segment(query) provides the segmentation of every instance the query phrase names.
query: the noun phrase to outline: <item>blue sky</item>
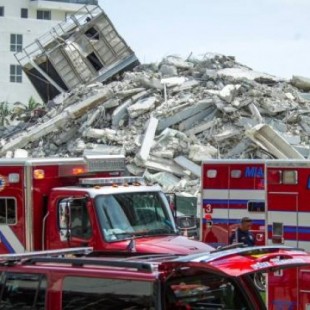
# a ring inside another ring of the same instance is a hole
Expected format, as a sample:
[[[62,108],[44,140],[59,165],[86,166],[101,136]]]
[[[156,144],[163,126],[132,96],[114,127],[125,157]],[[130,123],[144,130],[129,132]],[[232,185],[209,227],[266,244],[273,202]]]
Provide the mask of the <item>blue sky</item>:
[[[136,53],[141,62],[149,62],[160,61],[165,55],[176,54],[186,57],[192,52],[196,55],[212,52],[235,56],[238,61],[255,69],[283,77],[289,78],[293,75],[301,75],[310,77],[310,0],[99,0],[100,5],[108,15],[121,35]]]

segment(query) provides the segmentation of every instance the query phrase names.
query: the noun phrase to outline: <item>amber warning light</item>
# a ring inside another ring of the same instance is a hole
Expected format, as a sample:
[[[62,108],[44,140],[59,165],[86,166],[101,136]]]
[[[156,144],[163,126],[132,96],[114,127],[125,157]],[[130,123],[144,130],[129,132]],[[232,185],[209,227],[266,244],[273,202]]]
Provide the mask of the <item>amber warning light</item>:
[[[44,179],[44,170],[40,169],[35,169],[33,172],[33,178],[37,180]]]
[[[75,175],[79,175],[87,172],[87,170],[85,168],[81,167],[76,167],[72,169],[72,174]]]

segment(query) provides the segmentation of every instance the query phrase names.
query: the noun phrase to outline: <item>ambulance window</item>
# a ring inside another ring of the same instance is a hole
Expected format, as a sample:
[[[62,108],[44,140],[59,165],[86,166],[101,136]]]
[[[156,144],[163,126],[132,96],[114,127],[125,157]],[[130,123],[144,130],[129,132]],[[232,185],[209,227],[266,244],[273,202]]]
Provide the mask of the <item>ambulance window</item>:
[[[232,170],[231,173],[231,178],[240,178],[241,176],[241,170]]]
[[[217,174],[217,170],[213,169],[209,169],[208,171],[207,169],[207,177],[210,178],[216,178]]]
[[[282,174],[282,183],[285,184],[297,184],[298,175],[296,170],[284,170]]]
[[[280,184],[282,179],[282,174],[281,170],[277,170],[271,169],[272,170],[268,170],[268,184]]]
[[[0,198],[0,224],[15,224],[16,222],[16,200],[13,198]]]
[[[44,275],[36,274],[14,273],[5,273],[1,278],[1,282],[3,286],[1,292],[1,298],[0,302],[1,306],[1,309],[34,309],[41,310],[45,309],[45,300],[47,283],[46,279]]]
[[[265,212],[265,202],[263,201],[249,201],[248,204],[248,211],[251,212]]]
[[[83,277],[66,277],[63,282],[62,305],[62,309],[72,310],[75,309],[86,309],[84,310],[99,309],[111,310],[120,309],[129,309],[133,310],[142,309],[155,309],[153,282],[149,282],[134,280],[110,279]]]

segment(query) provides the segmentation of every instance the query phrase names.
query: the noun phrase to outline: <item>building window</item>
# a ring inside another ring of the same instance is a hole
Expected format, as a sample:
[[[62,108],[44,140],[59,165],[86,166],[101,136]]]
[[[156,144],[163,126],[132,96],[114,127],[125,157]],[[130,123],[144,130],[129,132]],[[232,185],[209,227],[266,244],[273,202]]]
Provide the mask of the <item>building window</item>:
[[[2,6],[0,6],[0,16],[4,16],[4,7]]]
[[[23,47],[23,36],[20,34],[11,34],[10,39],[10,51],[15,52],[21,52]]]
[[[37,19],[46,20],[51,20],[51,11],[42,10],[38,10],[37,13]]]
[[[21,8],[21,18],[28,18],[28,9],[26,8]]]
[[[16,200],[13,198],[1,198],[0,201],[0,224],[15,224],[16,222]]]
[[[22,83],[22,67],[19,65],[10,65],[10,82],[21,83]]]

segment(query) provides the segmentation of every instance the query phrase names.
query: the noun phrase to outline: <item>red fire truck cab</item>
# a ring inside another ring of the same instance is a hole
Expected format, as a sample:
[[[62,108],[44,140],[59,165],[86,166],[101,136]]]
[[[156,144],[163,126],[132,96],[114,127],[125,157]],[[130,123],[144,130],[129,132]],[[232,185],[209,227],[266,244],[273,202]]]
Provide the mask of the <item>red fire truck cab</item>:
[[[0,159],[0,253],[9,253],[86,246],[90,246],[97,250],[162,253],[179,253],[185,254],[205,251],[209,251],[212,247],[197,241],[191,240],[178,234],[171,211],[165,196],[159,186],[147,186],[141,178],[123,177],[125,166],[123,156],[90,156],[83,158],[8,159]]]
[[[205,309],[244,309],[248,310],[279,309],[307,309],[298,307],[288,308],[279,306],[280,301],[285,304],[286,300],[277,300],[271,299],[265,304],[255,286],[252,278],[259,272],[272,272],[289,268],[293,271],[296,267],[309,266],[310,262],[310,254],[292,248],[276,247],[255,247],[257,248],[238,249],[192,255],[180,256],[166,254],[140,255],[127,253],[126,256],[106,255],[97,257],[96,253],[80,257],[66,257],[63,252],[59,252],[62,256],[56,256],[50,252],[22,255],[5,255],[0,258],[0,283],[1,287],[0,302],[0,309],[36,309],[41,310],[82,309],[89,310],[93,309],[170,310]],[[273,291],[277,290],[281,287],[281,283],[274,283]],[[298,300],[292,296],[291,302],[298,304]]]

